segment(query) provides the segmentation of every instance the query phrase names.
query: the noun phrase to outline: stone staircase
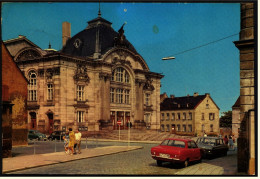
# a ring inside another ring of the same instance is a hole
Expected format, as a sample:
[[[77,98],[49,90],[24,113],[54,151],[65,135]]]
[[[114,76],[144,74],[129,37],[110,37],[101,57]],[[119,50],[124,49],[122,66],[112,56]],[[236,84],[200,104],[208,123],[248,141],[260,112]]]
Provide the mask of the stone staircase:
[[[160,132],[153,130],[147,130],[131,129],[130,132],[130,140],[133,141],[161,141],[166,138],[194,138],[191,136],[180,136],[175,134],[171,134],[168,132]],[[107,131],[109,130],[101,130],[90,136],[88,137],[95,137],[98,139],[119,140],[119,131],[117,130]],[[120,130],[120,140],[128,140],[129,131],[127,130]]]

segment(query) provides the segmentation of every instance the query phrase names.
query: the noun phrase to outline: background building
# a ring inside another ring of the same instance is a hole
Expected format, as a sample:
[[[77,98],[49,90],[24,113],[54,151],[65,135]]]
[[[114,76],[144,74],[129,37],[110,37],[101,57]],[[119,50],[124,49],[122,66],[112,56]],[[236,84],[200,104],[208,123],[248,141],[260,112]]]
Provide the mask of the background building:
[[[117,33],[111,26],[112,23],[102,18],[100,11],[98,17],[88,22],[88,26],[83,30],[72,37],[70,33],[70,24],[66,21],[62,26],[63,31],[62,35],[63,47],[59,52],[51,48],[43,50],[22,35],[17,38],[5,41],[6,46],[14,58],[14,60],[30,82],[28,86],[28,119],[29,129],[36,129],[50,133],[54,130],[65,130],[69,127],[78,128],[82,130],[97,131],[104,128],[109,129],[118,129],[117,121],[122,121],[121,129],[126,129],[129,122],[135,127],[146,127],[152,129],[159,129],[160,107],[160,79],[164,76],[150,71],[148,66],[144,59],[140,56],[132,45],[124,36],[124,23]]]
[[[208,135],[219,135],[219,109],[218,107],[208,93],[204,95],[200,95],[195,92],[193,96],[177,97],[171,94],[170,98],[165,98],[161,104],[161,131],[169,132],[178,134],[183,135],[196,135],[201,136],[205,133]]]
[[[27,126],[27,86],[28,82],[12,58],[10,54],[3,43],[1,43],[2,49],[2,101],[1,105],[2,117],[2,129],[3,141],[2,145],[3,149],[3,157],[11,156],[11,150],[12,146],[19,145],[27,145],[27,131],[28,133]]]
[[[241,26],[240,37],[239,41],[234,42],[236,46],[240,52],[240,112],[240,118],[241,122],[239,135],[238,142],[238,172],[246,172],[251,175],[255,175],[255,147],[256,149],[255,132],[255,84],[254,80],[256,72],[255,68],[257,68],[254,64],[257,58],[257,50],[255,44],[255,34],[258,32],[255,30],[257,15],[257,3],[241,3]]]

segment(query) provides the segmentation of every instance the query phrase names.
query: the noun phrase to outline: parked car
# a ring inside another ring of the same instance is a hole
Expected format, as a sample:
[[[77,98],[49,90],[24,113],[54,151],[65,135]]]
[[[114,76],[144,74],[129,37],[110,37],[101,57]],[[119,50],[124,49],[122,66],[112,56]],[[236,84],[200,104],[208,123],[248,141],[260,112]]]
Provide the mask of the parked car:
[[[65,136],[65,131],[55,131],[53,132],[52,132],[48,138],[48,140],[56,140],[54,139],[59,140],[63,140],[63,136]]]
[[[189,162],[195,161],[199,161],[200,163],[202,156],[202,152],[200,148],[196,145],[195,141],[188,139],[181,139],[167,138],[160,145],[151,148],[151,154],[152,158],[156,160],[158,166],[161,166],[163,162],[167,162],[178,163],[183,164],[184,168],[188,166]]]
[[[41,133],[37,130],[29,130],[28,133],[28,139],[31,140],[35,140],[33,139],[40,140],[47,140],[47,138],[45,134]]]
[[[203,151],[203,157],[215,157],[221,155],[227,156],[228,147],[224,142],[222,138],[216,137],[199,137],[196,142],[199,148],[201,148]]]

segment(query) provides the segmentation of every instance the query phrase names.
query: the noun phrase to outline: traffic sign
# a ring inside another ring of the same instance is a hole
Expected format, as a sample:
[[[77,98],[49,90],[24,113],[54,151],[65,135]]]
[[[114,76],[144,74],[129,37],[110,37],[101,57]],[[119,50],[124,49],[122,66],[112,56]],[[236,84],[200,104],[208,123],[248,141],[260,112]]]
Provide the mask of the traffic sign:
[[[121,120],[118,120],[117,123],[119,125],[121,125]]]

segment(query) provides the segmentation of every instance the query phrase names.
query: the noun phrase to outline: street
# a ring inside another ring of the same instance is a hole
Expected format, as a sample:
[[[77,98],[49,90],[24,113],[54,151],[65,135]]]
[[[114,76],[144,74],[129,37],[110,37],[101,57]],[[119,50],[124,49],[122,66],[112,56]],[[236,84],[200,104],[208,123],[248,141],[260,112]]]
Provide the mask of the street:
[[[181,172],[183,168],[181,166],[168,163],[164,163],[162,167],[158,167],[155,160],[152,159],[150,155],[150,148],[158,144],[132,143],[131,145],[143,146],[143,149],[120,153],[79,160],[63,163],[51,165],[29,169],[13,172],[7,174],[20,174],[27,175],[25,174],[53,175],[57,174],[64,175],[174,175],[178,172]],[[99,147],[111,145],[128,145],[128,143],[114,142],[102,142],[88,141],[88,147]],[[36,150],[41,148],[43,153],[52,152],[49,150],[53,150],[54,142],[36,142],[37,145]],[[62,146],[63,142],[57,142],[56,147],[57,152],[63,150]],[[203,159],[202,164],[210,163],[214,162],[215,159],[210,160],[206,159]],[[31,147],[23,147],[28,149],[27,150],[23,149],[23,153],[26,151],[33,152],[33,148],[35,147],[29,146]],[[15,150],[17,155],[21,155],[21,148],[16,148]],[[192,163],[189,167],[191,168],[197,165],[202,165],[197,163]],[[28,155],[27,153],[22,155]],[[218,160],[224,160],[219,158]],[[84,146],[84,141],[83,142],[83,148]],[[39,153],[40,151],[36,152]]]

